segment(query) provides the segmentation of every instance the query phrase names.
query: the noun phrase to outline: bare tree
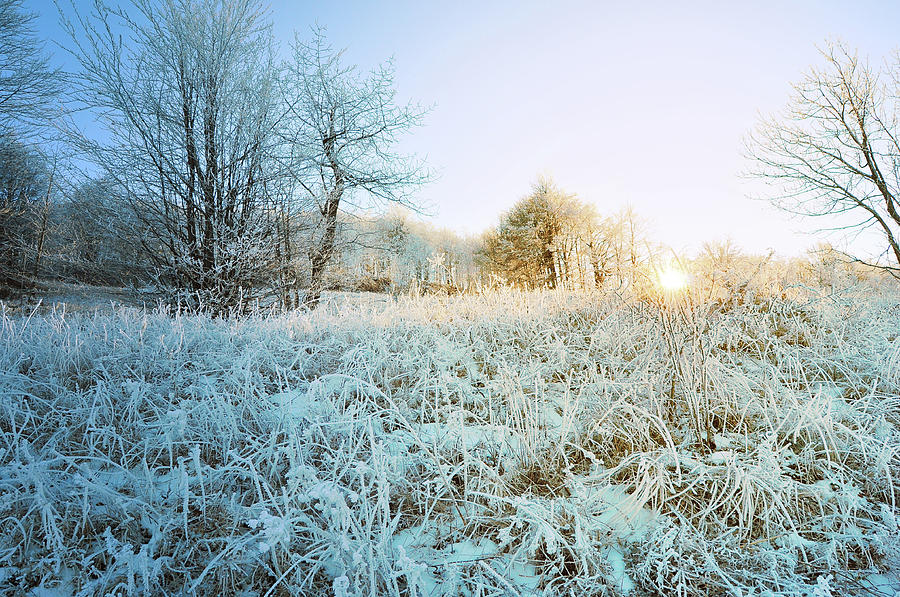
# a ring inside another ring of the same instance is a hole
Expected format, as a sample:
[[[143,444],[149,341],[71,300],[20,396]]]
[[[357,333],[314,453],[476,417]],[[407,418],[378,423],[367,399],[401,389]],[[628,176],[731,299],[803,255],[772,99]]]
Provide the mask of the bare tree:
[[[20,141],[13,132],[0,133],[0,288],[24,288],[30,284],[30,273],[36,268],[36,246],[41,242],[41,232],[46,230],[46,213],[49,209],[49,200],[51,184],[51,174],[45,159],[38,151]]]
[[[411,193],[430,177],[422,161],[395,152],[394,147],[400,136],[421,123],[425,111],[412,104],[396,105],[392,66],[388,64],[375,70],[366,78],[361,78],[354,67],[343,65],[341,52],[336,52],[327,44],[321,30],[316,32],[311,43],[295,40],[292,62],[285,67],[283,93],[291,114],[290,129],[284,136],[293,149],[291,163],[300,163],[294,174],[307,199],[315,205],[315,224],[308,248],[310,267],[310,286],[304,301],[308,307],[315,307],[320,299],[326,267],[334,256],[340,211],[348,207],[357,209],[393,203],[416,208]]]
[[[611,272],[620,286],[633,284],[641,275],[641,269],[651,261],[651,255],[652,251],[647,236],[648,223],[630,206],[626,206],[605,220],[604,227],[608,244],[608,256]]]
[[[78,143],[125,196],[141,226],[142,247],[166,284],[174,286],[192,301],[220,311],[233,309],[261,292],[274,264],[272,250],[278,214],[275,156],[280,100],[275,92],[272,38],[264,10],[256,0],[137,0],[128,8],[110,8],[98,0],[91,15],[67,23],[82,70],[76,96],[106,127],[102,142],[76,136]],[[123,44],[122,31],[130,40]]]
[[[822,51],[825,67],[814,68],[796,85],[788,109],[783,115],[765,120],[749,139],[748,152],[757,165],[753,173],[773,183],[779,190],[770,199],[776,206],[793,213],[814,217],[837,216],[845,218],[830,228],[858,232],[872,228],[884,238],[884,252],[869,264],[900,275],[900,154],[900,132],[898,118],[900,103],[900,55],[890,68],[875,69],[841,44],[830,44]]]
[[[608,237],[605,233],[603,225],[594,220],[586,223],[586,236],[585,240],[591,272],[593,277],[593,284],[595,288],[601,288],[608,274],[609,263],[611,259],[612,246]]]
[[[52,253],[56,275],[68,280],[92,284],[121,285],[148,280],[145,257],[141,254],[139,233],[142,227],[115,182],[109,178],[72,177],[75,185],[62,189],[64,200],[57,203],[52,216],[54,233],[48,250]]]
[[[34,15],[25,11],[21,0],[0,0],[0,131],[42,124],[51,105],[60,90],[62,83],[59,72],[51,67],[40,42],[36,37],[33,30]]]
[[[33,29],[34,15],[25,10],[20,0],[0,0],[0,287],[23,288],[30,285],[39,268],[47,235],[55,168],[48,170],[48,161],[36,146],[25,139],[40,131],[49,120],[50,110],[63,84],[59,72],[49,66],[49,61]]]

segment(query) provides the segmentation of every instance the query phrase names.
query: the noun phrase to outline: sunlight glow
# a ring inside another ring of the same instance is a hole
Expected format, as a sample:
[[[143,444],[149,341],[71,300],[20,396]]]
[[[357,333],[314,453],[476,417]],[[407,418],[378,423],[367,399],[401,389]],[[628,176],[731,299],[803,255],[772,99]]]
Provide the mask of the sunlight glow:
[[[677,269],[672,268],[668,268],[658,273],[658,280],[661,287],[668,291],[676,291],[680,290],[686,286],[688,279],[686,273]]]

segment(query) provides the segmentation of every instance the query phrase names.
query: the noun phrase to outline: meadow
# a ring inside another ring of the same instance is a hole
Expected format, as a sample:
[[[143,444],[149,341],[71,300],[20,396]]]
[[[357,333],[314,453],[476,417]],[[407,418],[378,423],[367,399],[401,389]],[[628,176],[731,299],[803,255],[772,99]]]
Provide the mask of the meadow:
[[[442,596],[559,595],[894,595],[900,563],[900,293],[861,286],[835,290],[799,286],[727,292],[610,290],[590,292],[496,290],[487,294],[371,301],[333,298],[314,311],[218,318],[166,309],[2,310],[0,327],[0,593],[30,595],[379,595]]]

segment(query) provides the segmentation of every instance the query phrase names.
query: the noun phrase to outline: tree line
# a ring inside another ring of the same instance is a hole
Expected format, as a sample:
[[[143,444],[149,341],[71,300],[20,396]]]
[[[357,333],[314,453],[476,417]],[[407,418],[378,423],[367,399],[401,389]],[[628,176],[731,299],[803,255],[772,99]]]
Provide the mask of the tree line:
[[[417,192],[432,176],[425,162],[396,150],[399,139],[422,124],[427,111],[414,103],[397,102],[390,63],[363,75],[329,44],[320,28],[307,37],[297,35],[283,59],[273,36],[270,17],[259,0],[134,0],[125,7],[95,2],[89,10],[60,16],[70,37],[66,45],[77,66],[70,74],[53,68],[22,0],[0,1],[0,291],[25,288],[46,275],[94,283],[151,285],[186,305],[226,313],[260,300],[287,308],[317,305],[324,290],[341,286],[384,290],[419,285],[451,289],[497,284],[531,288],[582,288],[631,284],[660,250],[647,236],[645,223],[630,208],[608,215],[543,178],[479,239],[465,238],[416,222]],[[808,215],[850,215],[849,228],[874,229],[884,240],[885,254],[865,262],[896,275],[900,270],[898,184],[898,62],[875,70],[841,45],[830,45],[823,53],[826,67],[813,70],[795,89],[788,112],[765,121],[749,139],[748,151],[757,175],[773,183],[771,201],[787,210]],[[97,126],[88,131],[76,125],[78,113],[87,113]]]

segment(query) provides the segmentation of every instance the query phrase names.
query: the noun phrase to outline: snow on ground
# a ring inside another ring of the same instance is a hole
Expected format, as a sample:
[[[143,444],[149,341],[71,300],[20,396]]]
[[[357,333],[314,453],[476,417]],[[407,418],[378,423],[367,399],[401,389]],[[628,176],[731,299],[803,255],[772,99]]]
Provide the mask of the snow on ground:
[[[125,307],[96,310],[2,310],[0,337],[0,592],[33,595],[168,594],[315,595],[784,595],[893,594],[900,591],[898,509],[900,430],[900,300],[895,296],[805,291],[790,298],[757,296],[725,306],[688,297],[502,292],[481,296],[376,300],[335,295],[315,312],[228,319]]]

